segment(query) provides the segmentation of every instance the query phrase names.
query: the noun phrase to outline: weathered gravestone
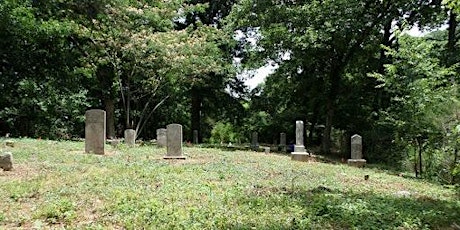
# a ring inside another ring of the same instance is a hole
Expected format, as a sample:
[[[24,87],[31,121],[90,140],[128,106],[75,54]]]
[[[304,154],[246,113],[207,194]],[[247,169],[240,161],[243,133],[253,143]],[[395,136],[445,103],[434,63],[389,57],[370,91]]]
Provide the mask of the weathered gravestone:
[[[13,162],[12,164],[13,159],[12,154],[10,152],[6,152],[6,153],[0,155],[0,169],[1,167],[4,171],[8,171],[12,170],[13,166]]]
[[[183,136],[182,129],[182,125],[178,124],[171,124],[167,126],[167,134],[166,132],[167,140],[167,153],[164,157],[164,159],[185,159],[187,158],[183,155],[182,148]]]
[[[265,154],[269,154],[270,152],[270,147],[264,147],[264,150]]]
[[[119,143],[120,145],[120,140],[118,139],[110,139],[112,140],[107,140],[108,144],[112,145],[111,146],[116,148],[118,145]]]
[[[85,124],[85,152],[88,153],[100,154],[104,154],[104,147],[106,135],[106,113],[104,110],[95,109],[86,111],[85,115],[86,119]]]
[[[198,130],[193,130],[193,144],[198,144],[199,142]]]
[[[252,134],[251,143],[251,150],[256,151],[257,151],[259,147],[258,138],[258,134],[257,132],[253,132]]]
[[[306,152],[304,144],[304,125],[303,121],[296,121],[296,143],[294,147],[294,152],[291,153],[291,158],[292,160],[303,161],[307,161],[310,159],[310,155]]]
[[[126,129],[124,132],[125,143],[129,146],[134,146],[136,141],[136,130],[132,129]]]
[[[167,143],[167,136],[166,138],[167,129],[163,128],[161,128],[156,130],[157,140],[157,146],[160,147],[166,147]]]
[[[11,147],[15,147],[15,142],[12,140],[6,140],[5,143],[6,146]]]
[[[280,151],[285,152],[286,152],[286,133],[280,133]]]
[[[348,159],[347,164],[353,166],[362,167],[366,164],[366,160],[365,159],[361,159],[363,158],[362,149],[362,137],[359,135],[356,134],[351,137],[351,159]]]

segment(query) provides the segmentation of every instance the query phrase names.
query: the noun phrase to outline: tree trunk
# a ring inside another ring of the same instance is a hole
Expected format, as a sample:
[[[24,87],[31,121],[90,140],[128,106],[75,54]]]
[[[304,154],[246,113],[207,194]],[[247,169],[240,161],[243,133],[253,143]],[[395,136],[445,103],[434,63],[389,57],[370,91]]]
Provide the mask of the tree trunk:
[[[416,176],[417,178],[417,174],[421,177],[423,173],[422,166],[423,158],[422,154],[423,150],[423,145],[421,137],[418,137],[416,138],[418,150],[418,162],[416,161],[418,164],[418,166],[416,164],[416,168],[418,167],[418,171],[416,171]]]
[[[109,98],[104,99],[104,100],[106,115],[106,134],[108,139],[111,139],[116,137],[115,128],[115,109],[114,100]]]
[[[126,85],[127,83],[126,89],[127,87],[126,94],[126,121],[125,128],[128,129],[133,129],[134,124],[133,123],[130,119],[130,115],[131,107],[130,109],[131,95],[131,90],[130,86],[129,77],[127,81]]]
[[[392,25],[392,21],[388,21],[384,26],[383,31],[384,31],[381,43],[383,45],[389,47],[392,45],[392,41],[391,36],[392,34],[391,29]],[[388,64],[388,58],[385,52],[387,51],[381,47],[380,52],[379,65],[378,72],[382,74],[385,72],[385,64]]]
[[[325,154],[329,154],[331,149],[331,133],[333,121],[334,111],[333,101],[332,100],[328,98],[327,105],[326,104],[327,107],[326,122],[324,131],[323,136],[322,152]]]
[[[449,13],[448,30],[448,34],[447,51],[447,55],[446,62],[447,66],[448,66],[452,65],[454,61],[454,57],[456,54],[455,50],[456,50],[455,46],[457,41],[456,34],[456,29],[458,24],[457,19],[457,14],[452,10],[451,9]]]
[[[193,138],[193,130],[198,130],[198,140],[201,144],[202,141],[201,132],[200,126],[201,128],[201,115],[202,99],[199,88],[193,87],[192,86],[191,93],[191,101],[192,105],[191,112],[191,124],[190,137]]]
[[[329,154],[331,151],[331,133],[332,129],[335,110],[335,102],[337,98],[337,94],[339,93],[340,81],[340,73],[342,68],[341,64],[336,64],[338,65],[333,65],[328,84],[330,88],[327,90],[326,113],[326,122],[324,131],[323,135],[322,152],[325,154]]]
[[[420,142],[419,147],[419,172],[421,177],[423,173],[422,166],[423,159],[422,154],[422,145]]]
[[[458,158],[458,150],[457,145],[454,149],[454,159],[450,172],[451,170],[451,179],[450,184],[455,184],[456,180],[456,175],[453,173],[456,167],[457,162]]]

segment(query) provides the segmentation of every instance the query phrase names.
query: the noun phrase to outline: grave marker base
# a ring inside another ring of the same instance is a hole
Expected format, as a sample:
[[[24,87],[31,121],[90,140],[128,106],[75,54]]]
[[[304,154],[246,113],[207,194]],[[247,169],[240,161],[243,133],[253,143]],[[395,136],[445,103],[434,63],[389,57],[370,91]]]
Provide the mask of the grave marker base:
[[[348,165],[351,166],[360,167],[364,167],[366,164],[366,160],[364,159],[348,159],[347,162]]]
[[[306,152],[292,152],[291,155],[291,160],[300,161],[308,162],[309,161],[314,158],[308,153]]]

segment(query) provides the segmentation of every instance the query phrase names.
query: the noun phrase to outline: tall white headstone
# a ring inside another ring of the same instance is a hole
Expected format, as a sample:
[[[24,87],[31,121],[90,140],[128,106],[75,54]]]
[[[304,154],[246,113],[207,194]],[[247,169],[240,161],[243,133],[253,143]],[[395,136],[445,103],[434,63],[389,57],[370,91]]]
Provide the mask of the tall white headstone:
[[[294,152],[291,153],[291,158],[292,160],[303,161],[307,161],[310,159],[310,155],[306,152],[304,144],[304,125],[303,121],[298,120],[297,122],[296,120],[296,143],[294,147]]]

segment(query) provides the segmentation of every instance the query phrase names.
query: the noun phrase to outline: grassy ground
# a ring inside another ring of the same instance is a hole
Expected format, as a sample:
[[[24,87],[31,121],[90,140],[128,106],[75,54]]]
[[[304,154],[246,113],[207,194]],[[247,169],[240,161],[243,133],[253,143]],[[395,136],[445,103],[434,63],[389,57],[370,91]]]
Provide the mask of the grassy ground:
[[[189,158],[184,161],[166,161],[162,159],[166,150],[148,146],[133,148],[121,146],[117,149],[107,146],[108,154],[104,156],[83,154],[84,142],[64,142],[24,139],[17,140],[14,148],[2,147],[3,151],[11,151],[14,156],[15,168],[12,172],[0,171],[0,229],[46,229],[50,228],[87,229],[304,229],[453,229],[460,224],[460,202],[455,191],[422,181],[391,175],[375,169],[360,169],[341,164],[329,164],[317,162],[293,162],[288,156],[239,151],[229,152],[213,149],[187,148],[183,149]],[[400,191],[409,191],[410,197],[395,195]],[[369,175],[369,180],[364,180],[364,175]]]

